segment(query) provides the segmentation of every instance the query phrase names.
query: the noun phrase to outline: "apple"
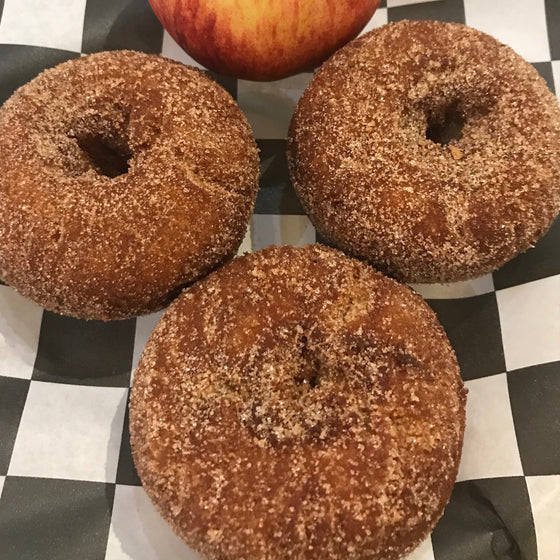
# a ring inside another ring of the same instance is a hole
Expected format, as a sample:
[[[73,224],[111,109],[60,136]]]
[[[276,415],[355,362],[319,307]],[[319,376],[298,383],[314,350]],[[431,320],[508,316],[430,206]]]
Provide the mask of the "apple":
[[[255,80],[274,80],[317,67],[336,50],[353,38],[361,31],[377,9],[380,0],[149,0],[153,10],[167,31],[188,54],[208,69],[234,77]]]

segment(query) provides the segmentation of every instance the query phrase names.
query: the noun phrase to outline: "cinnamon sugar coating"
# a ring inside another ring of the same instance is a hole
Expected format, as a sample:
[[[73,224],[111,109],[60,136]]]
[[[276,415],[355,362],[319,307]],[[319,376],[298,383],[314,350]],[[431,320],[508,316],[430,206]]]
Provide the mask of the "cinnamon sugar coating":
[[[303,205],[315,226],[329,242],[350,254],[366,260],[387,274],[407,282],[446,282],[470,278],[491,272],[532,245],[545,233],[560,210],[560,109],[557,101],[535,69],[512,50],[486,34],[459,24],[422,21],[404,21],[380,27],[345,46],[323,65],[300,100],[291,125],[288,146],[291,175]],[[456,128],[451,138],[437,137],[437,129]]]
[[[171,305],[147,342],[134,379],[130,408],[131,443],[135,463],[148,495],[176,533],[204,557],[213,560],[393,560],[410,551],[431,532],[450,496],[458,468],[464,430],[466,394],[455,357],[444,332],[428,305],[413,291],[333,249],[317,245],[302,248],[272,247],[236,259],[188,289]]]
[[[204,275],[235,254],[245,232],[258,187],[258,153],[249,124],[229,94],[200,71],[160,57],[129,51],[98,53],[67,62],[46,71],[14,93],[0,110],[0,276],[19,292],[50,310],[83,318],[118,319],[146,313],[163,307],[187,284]]]

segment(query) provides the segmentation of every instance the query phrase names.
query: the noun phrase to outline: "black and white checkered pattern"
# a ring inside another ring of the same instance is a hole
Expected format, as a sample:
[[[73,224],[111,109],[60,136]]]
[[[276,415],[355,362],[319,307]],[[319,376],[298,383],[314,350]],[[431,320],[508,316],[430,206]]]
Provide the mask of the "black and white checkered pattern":
[[[44,312],[4,285],[0,290],[0,560],[194,560],[199,557],[179,541],[157,514],[142,489],[131,459],[128,437],[127,399],[133,370],[148,335],[161,314],[115,323],[84,322]],[[536,247],[491,275],[473,281],[446,286],[414,286],[435,309],[455,347],[469,391],[467,428],[459,478],[446,513],[431,537],[410,557],[416,560],[560,560],[560,223],[559,219],[548,234]],[[162,29],[145,0],[0,0],[0,102],[43,69],[87,52],[125,48],[161,54],[189,63],[194,63]],[[301,208],[289,181],[285,156],[285,138],[290,117],[312,74],[303,74],[272,83],[258,83],[213,76],[232,93],[251,122],[261,150],[262,178],[255,212],[241,250],[255,250],[272,243],[299,245],[316,241],[316,233]],[[553,90],[560,91],[560,2],[556,0],[385,0],[366,29],[400,19],[434,19],[463,22],[483,30],[509,44],[535,65]]]

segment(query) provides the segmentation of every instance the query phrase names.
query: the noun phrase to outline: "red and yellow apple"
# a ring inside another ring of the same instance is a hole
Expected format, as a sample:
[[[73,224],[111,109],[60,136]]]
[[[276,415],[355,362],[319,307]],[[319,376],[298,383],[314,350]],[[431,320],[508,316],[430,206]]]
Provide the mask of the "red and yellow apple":
[[[316,67],[335,51],[358,34],[373,15],[381,0],[149,0],[153,10],[167,31],[190,56],[209,69],[235,77],[256,80],[274,80]]]

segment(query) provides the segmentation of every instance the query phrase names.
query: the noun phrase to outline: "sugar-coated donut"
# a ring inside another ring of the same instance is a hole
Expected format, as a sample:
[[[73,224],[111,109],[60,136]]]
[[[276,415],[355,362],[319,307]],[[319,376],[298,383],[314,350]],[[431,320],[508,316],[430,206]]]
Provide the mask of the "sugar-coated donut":
[[[200,71],[157,56],[128,51],[98,53],[64,63],[46,71],[14,93],[0,110],[0,277],[18,291],[49,310],[84,318],[118,319],[153,311],[167,304],[184,285],[205,274],[235,254],[245,231],[258,188],[258,153],[249,124],[229,94]]]
[[[560,210],[560,109],[557,101],[535,69],[512,50],[486,34],[459,24],[421,21],[402,21],[381,27],[345,46],[325,63],[302,96],[292,122],[288,141],[291,176],[306,211],[326,241],[354,256],[365,259],[384,272],[407,282],[444,282],[466,279],[490,272],[531,246],[545,233]]]
[[[168,309],[147,343],[134,379],[130,411],[131,442],[135,463],[145,489],[162,515],[191,547],[212,560],[392,560],[411,550],[431,531],[448,501],[457,472],[465,422],[465,393],[455,355],[433,311],[410,289],[335,250],[317,245],[303,248],[272,247],[234,260],[184,292]]]

